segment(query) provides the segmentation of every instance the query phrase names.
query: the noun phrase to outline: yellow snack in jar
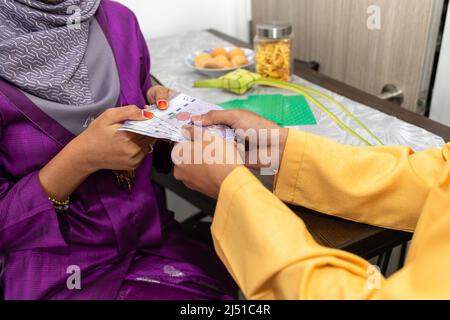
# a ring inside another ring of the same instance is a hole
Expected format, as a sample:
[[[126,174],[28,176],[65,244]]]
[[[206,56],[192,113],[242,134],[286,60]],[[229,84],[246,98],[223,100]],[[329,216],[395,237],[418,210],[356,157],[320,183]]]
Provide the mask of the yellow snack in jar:
[[[285,81],[289,81],[291,77],[291,41],[287,40],[281,40],[279,41],[264,41],[258,44],[256,50],[256,72],[262,76]]]

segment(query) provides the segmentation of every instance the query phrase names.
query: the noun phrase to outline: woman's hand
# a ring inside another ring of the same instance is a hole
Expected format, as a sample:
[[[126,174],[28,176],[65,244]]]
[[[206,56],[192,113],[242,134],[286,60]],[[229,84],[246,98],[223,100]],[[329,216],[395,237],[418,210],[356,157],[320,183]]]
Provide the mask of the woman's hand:
[[[164,87],[157,85],[159,86],[152,86],[147,93],[147,100],[151,105],[156,104],[157,108],[161,110],[165,110],[169,107],[169,103],[170,97],[174,92],[174,91]]]
[[[66,200],[88,176],[97,171],[104,169],[129,171],[137,168],[144,159],[150,150],[150,146],[154,143],[154,139],[127,132],[116,131],[125,120],[146,120],[142,110],[135,106],[109,109],[105,112],[92,123],[86,131],[72,141],[39,172],[39,180],[44,191],[48,196],[61,201]]]
[[[134,170],[138,167],[150,151],[152,146],[155,142],[155,139],[129,132],[118,131],[124,121],[130,120],[139,121],[146,120],[145,114],[142,110],[135,106],[126,106],[128,107],[113,108],[106,111],[100,116],[78,137],[74,147],[79,149],[79,153],[84,155],[84,164],[89,171],[93,172],[104,169],[125,171]]]
[[[212,111],[202,116],[198,116],[191,118],[194,122],[206,127],[214,125],[225,125],[230,127],[235,130],[238,137],[245,141],[246,145],[246,153],[245,162],[247,166],[252,169],[262,169],[274,166],[274,161],[279,162],[283,155],[288,135],[289,130],[281,127],[274,123],[250,111],[236,109],[228,111]]]
[[[230,173],[235,169],[243,165],[243,161],[238,150],[237,145],[234,141],[225,140],[214,134],[199,128],[191,127],[187,129],[188,136],[194,140],[176,145],[172,153],[172,159],[175,164],[174,175],[176,179],[183,182],[188,188],[202,193],[212,198],[217,199],[223,182]]]

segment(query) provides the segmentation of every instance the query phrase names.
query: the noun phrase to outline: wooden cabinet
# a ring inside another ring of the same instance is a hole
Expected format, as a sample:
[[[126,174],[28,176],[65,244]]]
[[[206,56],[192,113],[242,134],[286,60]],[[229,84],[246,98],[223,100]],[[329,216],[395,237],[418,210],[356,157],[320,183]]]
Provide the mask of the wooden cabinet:
[[[393,84],[404,92],[403,107],[418,112],[424,112],[422,105],[428,93],[443,5],[443,0],[252,0],[252,14],[253,24],[271,21],[290,21],[294,27],[296,47],[295,48],[295,57],[305,60],[314,60],[320,63],[322,73],[376,95],[381,94],[383,87],[388,84]],[[379,28],[369,23],[379,18]]]
[[[442,44],[434,89],[430,115],[432,119],[447,125],[450,126],[450,60],[450,6],[448,7],[447,20],[442,40]]]

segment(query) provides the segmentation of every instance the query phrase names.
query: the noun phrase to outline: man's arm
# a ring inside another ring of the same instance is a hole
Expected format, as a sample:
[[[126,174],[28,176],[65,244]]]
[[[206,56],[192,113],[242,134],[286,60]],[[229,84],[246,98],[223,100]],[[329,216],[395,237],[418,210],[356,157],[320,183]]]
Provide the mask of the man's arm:
[[[450,227],[450,164],[448,164],[432,189],[425,204],[405,268],[386,281],[367,261],[348,253],[319,246],[307,230],[303,222],[272,194],[245,168],[237,168],[227,177],[222,186],[212,230],[216,251],[248,299],[449,299],[450,293],[447,285],[450,281],[448,253],[450,249],[450,240],[448,231]],[[450,153],[448,149],[444,152],[447,157]]]
[[[303,222],[266,188],[246,168],[237,168],[227,177],[222,186],[212,228],[213,239],[217,253],[242,290],[246,298],[253,299],[366,299],[374,292],[366,285],[371,274],[370,264],[362,259],[348,253],[319,246],[312,237]],[[384,280],[378,274],[380,281]]]
[[[415,153],[408,147],[359,147],[345,146],[315,135],[291,130],[287,142],[275,188],[275,195],[285,202],[306,207],[324,213],[350,220],[393,229],[408,231],[414,231],[425,202],[432,188],[436,183],[448,158],[446,152],[447,148]]]

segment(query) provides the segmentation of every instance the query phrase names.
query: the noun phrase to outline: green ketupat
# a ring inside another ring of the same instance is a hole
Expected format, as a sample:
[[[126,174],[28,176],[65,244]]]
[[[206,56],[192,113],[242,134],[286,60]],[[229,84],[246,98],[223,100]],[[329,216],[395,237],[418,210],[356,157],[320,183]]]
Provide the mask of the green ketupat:
[[[255,84],[263,78],[259,74],[253,73],[247,70],[243,69],[239,69],[235,71],[230,73],[229,73],[224,76],[217,79],[205,80],[200,80],[195,82],[194,87],[199,88],[221,88],[233,93],[240,95],[242,95],[252,89]]]

